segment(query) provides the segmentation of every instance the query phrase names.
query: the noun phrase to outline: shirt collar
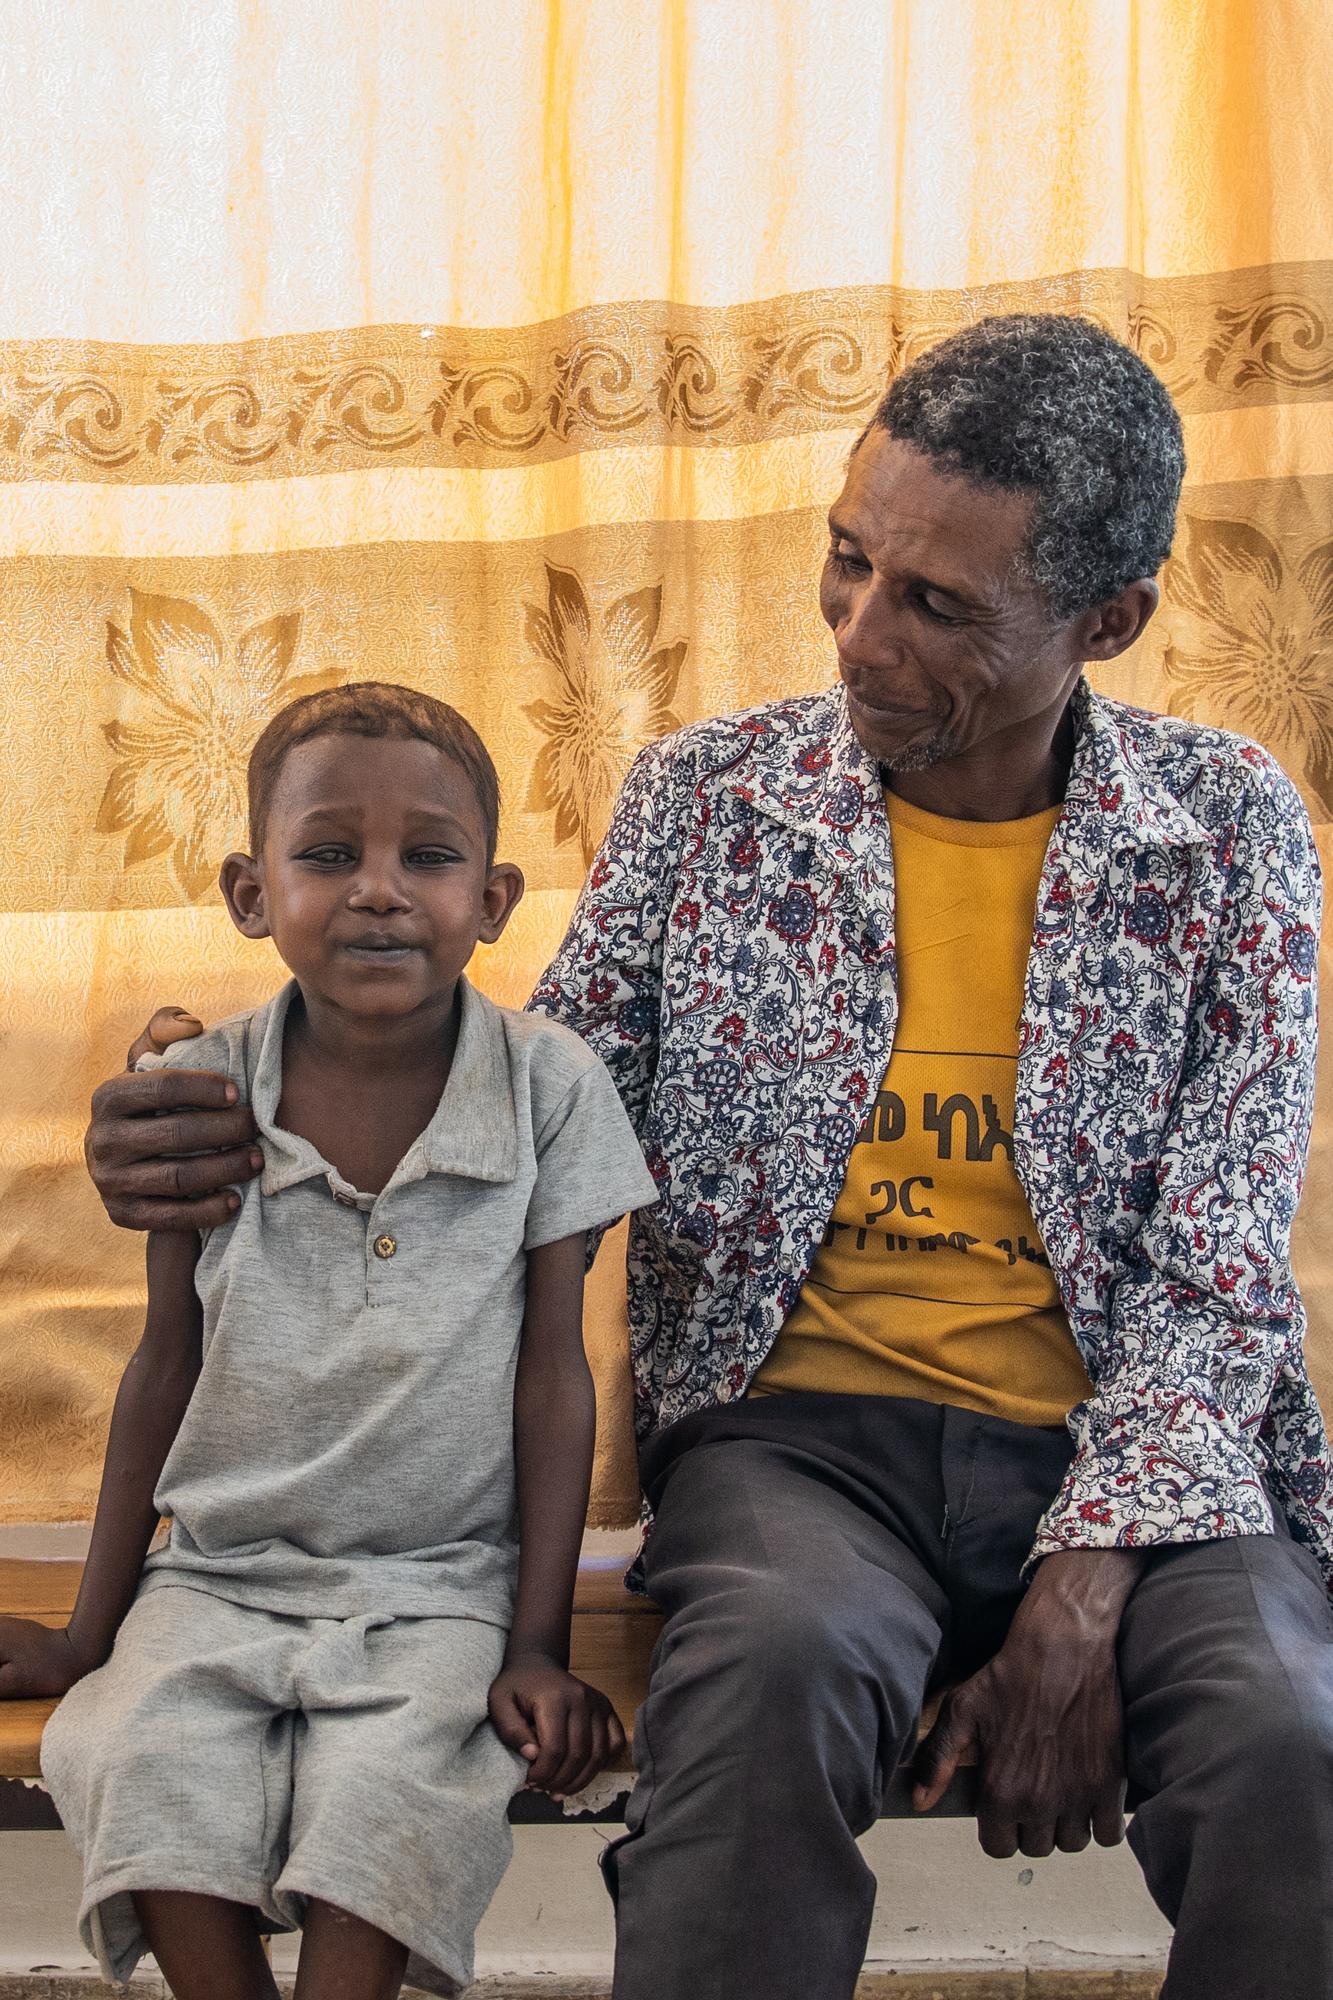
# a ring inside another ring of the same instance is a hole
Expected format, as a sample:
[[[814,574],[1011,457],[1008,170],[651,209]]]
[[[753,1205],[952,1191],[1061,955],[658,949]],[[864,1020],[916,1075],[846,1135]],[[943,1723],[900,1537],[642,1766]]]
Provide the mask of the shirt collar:
[[[768,815],[810,835],[822,855],[870,885],[892,880],[891,850],[879,768],[857,739],[851,724],[845,689],[841,685],[798,707],[793,725],[779,714],[764,728],[756,717],[754,752],[730,776],[733,788]],[[1082,678],[1072,698],[1076,748],[1060,823],[1066,857],[1077,863],[1086,844],[1089,873],[1095,873],[1107,847],[1212,844],[1212,838],[1140,759],[1120,719],[1123,709],[1099,698]]]
[[[1089,848],[1089,873],[1096,875],[1106,848],[1213,845],[1213,836],[1197,821],[1141,758],[1123,721],[1138,712],[1101,699],[1082,678],[1072,698],[1076,746],[1060,825],[1066,858],[1076,859],[1085,837]]]
[[[879,768],[857,739],[851,724],[845,689],[839,684],[816,698],[754,716],[747,722],[755,737],[751,753],[732,768],[728,783],[754,807],[808,838],[812,870],[815,855],[842,873],[864,909],[870,942],[882,950],[891,942],[892,929],[893,856]]]
[[[396,1168],[384,1192],[432,1174],[450,1175],[499,1184],[515,1179],[518,1163],[517,1124],[507,1040],[501,1010],[463,978],[459,982],[461,1024],[449,1077],[433,1117]],[[344,1199],[354,1192],[310,1142],[277,1126],[276,1117],[282,1089],[282,1056],[285,1021],[298,984],[292,979],[256,1016],[251,1030],[260,1036],[250,1097],[265,1161],[260,1190],[268,1196],[311,1178],[326,1177],[334,1194]]]

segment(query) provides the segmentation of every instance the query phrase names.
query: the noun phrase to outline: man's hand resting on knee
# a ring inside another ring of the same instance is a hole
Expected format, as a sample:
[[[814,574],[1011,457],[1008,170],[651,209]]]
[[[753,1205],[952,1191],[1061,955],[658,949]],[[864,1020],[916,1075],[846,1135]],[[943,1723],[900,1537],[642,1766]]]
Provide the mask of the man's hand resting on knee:
[[[250,1179],[263,1168],[250,1109],[238,1103],[235,1084],[214,1072],[173,1069],[137,1074],[132,1067],[140,1056],[201,1033],[200,1023],[179,1008],[161,1008],[128,1052],[129,1072],[104,1082],[95,1093],[84,1151],[89,1171],[111,1219],[122,1227],[153,1231],[212,1228],[227,1220],[239,1202],[230,1184]]]
[[[1013,1621],[1003,1647],[984,1668],[950,1694],[918,1754],[913,1804],[923,1812],[939,1801],[961,1761],[971,1753],[979,1767],[978,1832],[983,1849],[995,1858],[1081,1851],[1093,1836],[1103,1847],[1119,1843],[1124,1833],[1123,1715],[1116,1664],[1116,1643],[1123,1608],[1142,1571],[1145,1558],[1127,1550],[1062,1552],[1043,1561]]]

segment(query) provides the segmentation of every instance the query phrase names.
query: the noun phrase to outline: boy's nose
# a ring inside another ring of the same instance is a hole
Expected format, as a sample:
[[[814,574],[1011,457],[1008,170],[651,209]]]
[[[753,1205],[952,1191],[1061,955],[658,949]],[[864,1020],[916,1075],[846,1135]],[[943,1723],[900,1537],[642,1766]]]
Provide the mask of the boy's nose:
[[[401,878],[393,871],[366,872],[358,877],[348,893],[348,907],[381,913],[410,907],[411,899]]]

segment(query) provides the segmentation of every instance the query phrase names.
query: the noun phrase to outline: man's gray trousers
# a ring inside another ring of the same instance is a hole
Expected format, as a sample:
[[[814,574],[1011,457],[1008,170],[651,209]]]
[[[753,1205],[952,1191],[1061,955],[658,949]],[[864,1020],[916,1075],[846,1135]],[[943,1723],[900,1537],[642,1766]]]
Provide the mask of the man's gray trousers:
[[[1038,1519],[1059,1487],[1071,1452],[1067,1435],[904,1399],[793,1393],[688,1417],[649,1445],[642,1472],[657,1515],[646,1556],[648,1588],[667,1614],[635,1740],[639,1771],[621,1839],[603,1857],[618,1916],[614,2000],[850,2000],[865,1953],[876,1886],[856,1840],[877,1818],[884,1784],[910,1747],[921,1702],[932,1682],[971,1673],[1003,1642]],[[1163,2000],[1333,2000],[1333,1616],[1314,1561],[1284,1533],[1166,1549],[1155,1556],[1128,1603],[1118,1643],[1135,1850],[1155,1901],[1176,1928]]]

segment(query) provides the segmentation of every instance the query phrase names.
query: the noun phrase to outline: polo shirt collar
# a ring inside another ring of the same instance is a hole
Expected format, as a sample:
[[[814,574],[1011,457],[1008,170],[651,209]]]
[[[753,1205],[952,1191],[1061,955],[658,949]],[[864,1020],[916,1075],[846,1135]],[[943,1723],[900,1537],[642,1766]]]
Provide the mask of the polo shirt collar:
[[[433,1118],[408,1150],[383,1192],[435,1173],[493,1183],[512,1181],[518,1168],[517,1122],[507,1040],[501,1010],[463,978],[459,982],[461,1022],[450,1074]],[[269,1196],[311,1178],[325,1177],[336,1195],[352,1191],[310,1142],[281,1128],[276,1121],[281,1094],[283,1037],[289,1006],[299,987],[291,979],[256,1016],[251,1031],[260,1035],[250,1100],[265,1159],[260,1191]]]

